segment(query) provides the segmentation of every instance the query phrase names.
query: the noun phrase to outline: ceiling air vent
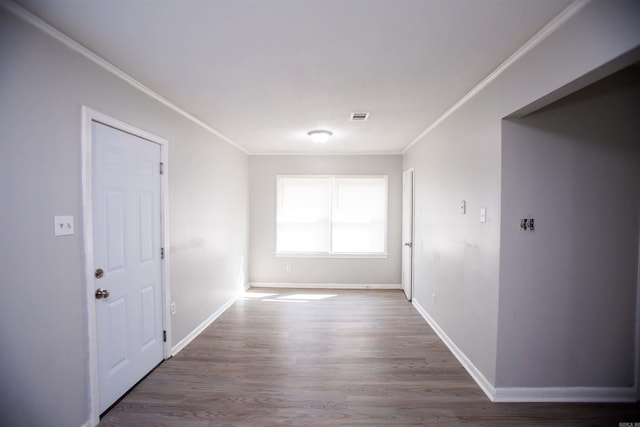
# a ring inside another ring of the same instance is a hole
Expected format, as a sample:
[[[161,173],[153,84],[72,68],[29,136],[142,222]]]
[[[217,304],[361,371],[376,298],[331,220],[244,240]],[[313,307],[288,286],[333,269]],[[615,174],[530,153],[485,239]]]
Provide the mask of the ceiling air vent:
[[[350,120],[353,121],[365,121],[369,118],[369,114],[371,113],[365,112],[353,112],[352,114],[351,112]]]

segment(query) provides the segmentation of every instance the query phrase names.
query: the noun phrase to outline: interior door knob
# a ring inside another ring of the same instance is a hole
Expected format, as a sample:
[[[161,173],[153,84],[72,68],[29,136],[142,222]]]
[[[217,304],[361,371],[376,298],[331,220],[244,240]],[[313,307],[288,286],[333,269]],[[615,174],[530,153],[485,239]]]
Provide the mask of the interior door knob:
[[[404,244],[404,245],[410,247],[411,249],[412,245],[412,242],[407,242],[405,243]]]
[[[95,293],[95,294],[96,299],[99,299],[108,298],[110,294],[108,290],[102,288],[98,288]]]

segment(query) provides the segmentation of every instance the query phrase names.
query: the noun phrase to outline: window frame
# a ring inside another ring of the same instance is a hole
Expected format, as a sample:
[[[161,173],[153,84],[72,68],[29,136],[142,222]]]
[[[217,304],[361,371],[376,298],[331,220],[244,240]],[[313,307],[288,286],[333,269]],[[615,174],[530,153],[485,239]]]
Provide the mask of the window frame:
[[[274,239],[275,253],[276,257],[305,258],[364,258],[373,259],[388,258],[388,232],[389,204],[388,206],[389,194],[388,175],[384,174],[357,174],[353,175],[339,174],[276,174],[276,195],[275,193],[276,208],[274,226]],[[297,179],[302,179],[306,178],[313,179],[330,179],[330,196],[329,241],[329,252],[291,251],[278,251],[278,220],[280,213],[280,180],[284,178]],[[384,247],[383,252],[331,252],[333,229],[333,212],[335,201],[336,180],[341,178],[352,179],[365,179],[367,178],[384,180],[384,212],[383,221]]]

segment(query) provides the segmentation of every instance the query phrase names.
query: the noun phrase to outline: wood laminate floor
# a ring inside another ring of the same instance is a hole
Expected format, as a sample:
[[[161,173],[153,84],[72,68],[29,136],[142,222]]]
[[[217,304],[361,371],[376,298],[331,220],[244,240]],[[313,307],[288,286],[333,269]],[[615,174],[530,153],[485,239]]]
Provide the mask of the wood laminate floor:
[[[541,425],[574,426],[619,426],[621,422],[640,422],[640,407],[628,404],[491,403],[464,369],[399,290],[372,291],[265,289],[252,289],[176,356],[164,362],[103,417],[100,426],[262,426],[281,425],[304,426],[440,426],[473,425],[524,426]]]

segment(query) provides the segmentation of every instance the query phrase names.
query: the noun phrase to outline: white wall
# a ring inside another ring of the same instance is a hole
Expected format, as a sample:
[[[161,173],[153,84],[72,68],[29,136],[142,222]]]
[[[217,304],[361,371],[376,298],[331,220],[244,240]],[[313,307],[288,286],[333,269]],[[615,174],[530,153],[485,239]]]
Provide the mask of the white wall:
[[[84,105],[169,140],[169,207],[171,296],[177,304],[177,315],[172,319],[173,341],[177,342],[234,296],[238,284],[245,282],[247,276],[248,212],[248,159],[246,155],[165,106],[145,95],[49,36],[17,18],[0,7],[0,290],[0,372],[0,425],[80,426],[89,419],[88,360],[88,327],[84,270],[81,171],[81,109]],[[53,238],[53,215],[74,215],[76,235]]]
[[[250,282],[287,283],[385,284],[398,285],[401,279],[401,198],[402,182],[401,155],[373,156],[283,156],[250,156],[249,164],[250,176],[250,205],[251,209],[250,222],[251,233],[250,254]],[[277,174],[333,174],[354,175],[379,174],[388,175],[388,200],[389,204],[387,246],[389,257],[385,259],[344,259],[276,257],[275,252],[276,178]],[[286,272],[286,265],[291,265],[291,272]]]
[[[500,245],[501,214],[502,118],[552,94],[559,95],[567,85],[578,80],[584,85],[605,67],[633,61],[626,57],[620,62],[614,61],[631,52],[636,58],[640,41],[640,3],[632,1],[594,1],[588,3],[549,35],[521,56],[466,103],[457,109],[428,133],[404,155],[404,168],[415,166],[415,272],[414,297],[471,362],[491,387],[497,383],[496,362],[498,343],[498,312],[507,308],[499,305],[501,256]],[[479,207],[487,207],[487,223],[479,223]],[[458,214],[460,200],[467,200],[468,214]]]
[[[503,387],[630,387],[634,381],[634,347],[640,203],[640,69],[637,65],[580,91],[524,119],[504,122],[503,126],[501,259],[497,372],[496,384]],[[535,217],[536,229],[532,234],[519,231],[519,218],[528,215]]]

